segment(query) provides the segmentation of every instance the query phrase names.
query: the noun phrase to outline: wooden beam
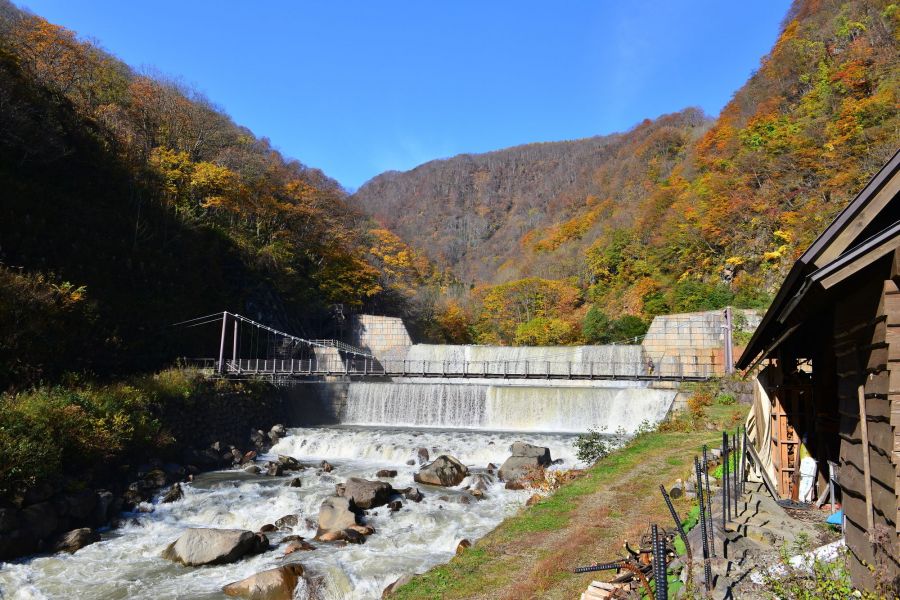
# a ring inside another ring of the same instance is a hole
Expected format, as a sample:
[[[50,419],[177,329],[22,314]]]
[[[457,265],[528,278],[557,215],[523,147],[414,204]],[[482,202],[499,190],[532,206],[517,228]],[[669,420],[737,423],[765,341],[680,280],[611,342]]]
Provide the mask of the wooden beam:
[[[816,260],[814,264],[820,268],[837,258],[845,251],[862,232],[869,223],[874,220],[877,216],[900,191],[900,176],[895,175],[877,192],[832,241]]]
[[[865,387],[864,382],[858,386],[859,413],[862,444],[866,512],[868,531],[870,538],[874,533],[873,499],[872,494],[871,474],[869,448]]]

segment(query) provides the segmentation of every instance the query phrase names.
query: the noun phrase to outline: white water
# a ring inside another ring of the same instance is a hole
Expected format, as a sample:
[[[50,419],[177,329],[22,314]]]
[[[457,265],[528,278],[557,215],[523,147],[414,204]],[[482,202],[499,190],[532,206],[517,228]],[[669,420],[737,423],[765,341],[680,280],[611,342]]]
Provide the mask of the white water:
[[[0,597],[6,600],[77,598],[81,600],[186,598],[223,599],[222,585],[285,562],[280,548],[227,565],[195,568],[179,566],[160,558],[160,552],[189,526],[256,529],[286,514],[298,514],[315,522],[321,501],[334,492],[334,485],[352,476],[372,478],[379,468],[393,468],[400,473],[391,483],[399,489],[413,484],[413,474],[419,467],[405,464],[423,446],[433,455],[450,452],[471,467],[486,467],[488,461],[498,465],[509,456],[509,444],[518,439],[550,447],[553,458],[564,458],[563,467],[573,467],[572,435],[475,431],[384,429],[342,426],[295,429],[272,450],[308,461],[326,458],[337,467],[332,473],[318,475],[312,468],[298,473],[304,483],[299,489],[286,486],[291,476],[274,478],[227,471],[201,476],[196,483],[184,485],[185,499],[171,504],[155,504],[153,513],[128,515],[124,527],[104,534],[103,540],[72,555],[60,554],[0,565]],[[379,598],[383,588],[405,573],[420,572],[450,559],[460,538],[479,539],[522,505],[528,493],[507,490],[497,481],[487,490],[487,498],[467,505],[452,501],[467,484],[466,480],[457,488],[445,489],[420,486],[427,498],[418,504],[404,500],[404,509],[392,514],[383,507],[368,518],[377,531],[362,545],[337,546],[315,542],[316,550],[290,555],[310,572],[324,578],[327,598]],[[316,531],[302,522],[293,532],[311,538]],[[277,542],[283,534],[273,534],[270,539]],[[451,502],[438,499],[441,495],[451,496]]]
[[[399,475],[390,482],[397,488],[411,487],[418,465],[407,465],[424,446],[433,458],[442,453],[454,455],[471,468],[484,469],[490,462],[499,465],[509,456],[509,445],[518,439],[550,448],[553,458],[563,458],[562,468],[576,467],[572,433],[596,426],[614,433],[619,427],[631,432],[645,419],[655,422],[666,416],[675,392],[641,387],[618,388],[562,383],[554,388],[529,385],[422,383],[409,381],[402,383],[351,383],[340,426],[293,429],[271,452],[309,461],[329,460],[337,468],[331,473],[317,473],[314,468],[277,478],[227,471],[200,476],[195,483],[184,485],[185,498],[172,504],[156,504],[152,513],[126,515],[124,526],[104,534],[102,541],[72,554],[45,556],[0,565],[0,596],[3,600],[60,599],[76,598],[80,600],[185,598],[222,599],[221,586],[286,562],[280,548],[227,565],[195,568],[176,565],[161,558],[159,553],[188,527],[242,528],[255,531],[287,514],[304,517],[294,530],[269,535],[276,544],[288,532],[312,538],[321,501],[334,493],[334,485],[354,476],[372,479],[378,469],[396,469]],[[451,558],[460,539],[478,540],[523,504],[530,492],[506,490],[501,482],[493,481],[484,500],[464,504],[456,501],[469,481],[450,489],[419,486],[427,497],[419,504],[407,501],[397,514],[379,507],[366,519],[377,531],[362,545],[338,546],[316,542],[314,551],[295,553],[288,560],[301,562],[308,574],[324,583],[324,599],[378,599],[385,587],[406,573],[420,573]],[[294,475],[303,480],[300,488],[286,486]]]
[[[347,405],[340,419],[347,424],[422,427],[442,427],[518,431],[584,432],[589,428],[603,428],[610,433],[622,429],[631,434],[646,419],[654,424],[666,416],[675,395],[675,391],[644,388],[577,387],[553,387],[432,383],[376,383],[356,382],[349,386]]]

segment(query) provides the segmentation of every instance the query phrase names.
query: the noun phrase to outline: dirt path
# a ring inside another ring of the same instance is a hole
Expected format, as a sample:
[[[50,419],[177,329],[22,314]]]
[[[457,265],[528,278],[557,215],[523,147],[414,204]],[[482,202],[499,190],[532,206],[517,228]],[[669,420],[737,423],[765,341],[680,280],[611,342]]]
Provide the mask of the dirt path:
[[[712,445],[722,438],[720,432],[706,431],[690,433],[649,433],[592,467],[585,476],[567,484],[539,503],[506,520],[490,534],[447,564],[434,568],[400,589],[392,598],[409,599],[447,599],[456,598],[521,600],[525,598],[576,599],[592,580],[610,578],[612,573],[572,574],[573,567],[622,557],[624,540],[629,540],[634,547],[653,522],[670,530],[673,524],[658,488],[688,474],[694,457],[705,443]],[[717,413],[717,424],[732,428],[744,411],[739,407],[722,407]],[[676,509],[683,518],[690,508],[689,500],[676,501]]]

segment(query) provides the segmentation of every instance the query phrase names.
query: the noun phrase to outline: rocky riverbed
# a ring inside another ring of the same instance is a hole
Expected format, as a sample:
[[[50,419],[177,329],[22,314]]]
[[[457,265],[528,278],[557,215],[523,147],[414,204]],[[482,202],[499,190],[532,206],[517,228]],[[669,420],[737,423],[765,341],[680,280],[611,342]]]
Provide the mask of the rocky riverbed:
[[[295,597],[348,598],[380,598],[384,588],[405,574],[421,572],[452,557],[463,540],[477,540],[525,503],[531,492],[509,488],[498,478],[498,468],[513,454],[519,455],[506,470],[519,472],[524,464],[546,461],[543,450],[509,449],[519,439],[549,450],[552,457],[563,461],[557,468],[575,468],[571,435],[472,431],[388,429],[345,426],[293,429],[266,454],[241,467],[198,475],[193,482],[181,484],[181,497],[165,503],[166,488],[134,512],[124,513],[121,527],[101,532],[101,540],[75,552],[28,558],[0,565],[0,596],[7,598],[226,598],[223,587],[261,572],[293,565],[262,577],[269,582],[298,582]],[[174,545],[193,528],[237,530],[220,543],[241,546],[235,557],[231,546],[220,551],[229,561],[213,559],[211,564],[197,566],[172,554],[193,547],[189,537]],[[336,531],[349,533],[328,535],[320,520],[323,504],[340,497],[339,508]],[[355,478],[382,484],[360,484]],[[431,472],[422,468],[435,462]]]

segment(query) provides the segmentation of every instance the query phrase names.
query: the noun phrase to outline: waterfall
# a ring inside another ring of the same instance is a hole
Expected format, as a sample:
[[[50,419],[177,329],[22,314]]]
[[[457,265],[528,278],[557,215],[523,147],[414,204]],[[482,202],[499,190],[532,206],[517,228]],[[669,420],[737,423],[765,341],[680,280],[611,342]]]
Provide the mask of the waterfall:
[[[466,364],[471,372],[479,372],[486,365],[488,371],[496,373],[500,363],[509,363],[510,372],[524,372],[526,363],[536,372],[545,372],[549,363],[552,373],[563,374],[571,367],[573,371],[585,374],[591,371],[592,365],[595,373],[614,373],[622,375],[638,375],[644,372],[645,362],[640,345],[561,346],[543,347],[416,344],[410,347],[405,356],[406,365],[415,370],[422,363],[422,371],[439,372],[442,368],[449,372],[460,372]]]
[[[359,425],[470,429],[507,431],[582,432],[590,428],[600,428],[611,433],[620,428],[632,433],[644,419],[654,424],[666,416],[675,395],[675,390],[661,390],[642,387],[619,388],[605,387],[567,387],[442,383],[388,383],[354,382],[349,387],[346,406],[340,417],[341,423]]]

